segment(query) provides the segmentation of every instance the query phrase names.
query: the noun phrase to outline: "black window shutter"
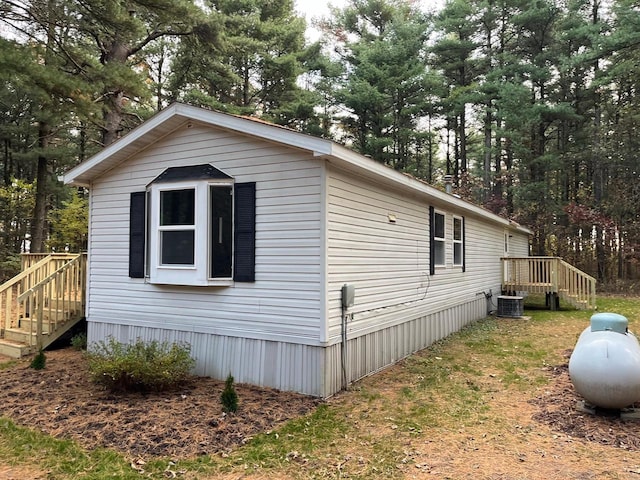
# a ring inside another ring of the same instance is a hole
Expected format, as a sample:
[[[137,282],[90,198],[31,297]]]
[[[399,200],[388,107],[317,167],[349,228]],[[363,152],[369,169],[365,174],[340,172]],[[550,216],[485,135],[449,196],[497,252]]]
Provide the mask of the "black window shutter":
[[[234,280],[240,282],[255,282],[255,214],[256,186],[255,182],[235,183],[234,192],[235,209],[234,226],[235,231],[234,240]]]
[[[466,272],[466,234],[465,219],[466,218],[462,217],[462,253],[463,257],[462,262],[462,272]]]
[[[435,211],[433,206],[429,206],[429,263],[430,275],[435,275],[435,230]]]
[[[145,210],[146,192],[132,192],[130,196],[130,214],[129,257],[129,276],[133,278],[144,278],[145,274],[145,268],[144,264],[145,256],[145,227],[146,223],[145,214]]]

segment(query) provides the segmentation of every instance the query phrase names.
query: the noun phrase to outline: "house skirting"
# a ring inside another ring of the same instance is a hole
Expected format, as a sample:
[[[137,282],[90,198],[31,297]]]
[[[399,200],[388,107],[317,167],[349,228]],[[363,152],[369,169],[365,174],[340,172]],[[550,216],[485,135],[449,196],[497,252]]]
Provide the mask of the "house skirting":
[[[116,324],[88,320],[88,336],[89,344],[112,337],[121,342],[129,342],[138,339],[188,343],[196,363],[195,374],[224,380],[230,372],[237,382],[269,387],[326,398],[342,389],[343,380],[341,344],[324,347],[269,340],[250,339],[190,331],[184,331],[144,326]],[[345,370],[346,378],[349,383],[374,373],[443,338],[472,322],[487,317],[485,297],[480,298],[460,304],[392,326],[348,340]]]

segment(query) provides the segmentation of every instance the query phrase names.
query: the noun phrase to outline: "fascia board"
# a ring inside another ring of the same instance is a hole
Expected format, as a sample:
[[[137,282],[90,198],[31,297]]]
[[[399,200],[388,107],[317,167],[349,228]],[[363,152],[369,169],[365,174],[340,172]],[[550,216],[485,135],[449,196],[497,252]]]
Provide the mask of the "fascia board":
[[[211,111],[183,104],[176,103],[161,111],[134,129],[125,136],[107,147],[86,161],[81,163],[64,174],[63,179],[64,183],[80,186],[87,186],[94,178],[116,166],[134,153],[142,150],[157,140],[157,136],[145,139],[151,132],[163,126],[174,125],[174,129],[190,121],[237,132],[280,144],[313,152],[315,156],[328,155],[331,151],[331,141],[310,136],[258,121],[218,112]],[[138,147],[128,153],[124,150],[131,146]]]
[[[531,230],[505,218],[499,216],[483,208],[440,190],[394,170],[384,165],[350,150],[340,145],[333,143],[332,156],[338,163],[343,162],[357,169],[361,169],[374,174],[401,187],[429,197],[436,203],[451,205],[458,209],[508,227],[513,228],[527,234],[533,234]]]
[[[88,186],[93,179],[121,163],[131,155],[142,150],[158,140],[159,136],[148,135],[155,130],[167,126],[167,133],[190,121],[236,132],[275,143],[311,152],[315,156],[324,158],[348,165],[366,174],[383,179],[399,186],[429,197],[435,202],[451,205],[459,209],[529,234],[533,233],[528,229],[477,206],[394,170],[332,141],[292,131],[282,127],[256,120],[208,110],[179,103],[174,103],[158,113],[120,139],[64,174],[63,183],[80,186]],[[134,149],[127,150],[127,146]]]
[[[88,159],[65,173],[63,176],[63,183],[80,186],[87,186],[93,178],[92,172],[98,169],[102,173],[112,168],[111,163],[109,159],[113,158],[117,159],[116,154],[128,146],[141,141],[148,133],[167,121],[170,118],[175,115],[175,109],[173,105],[161,111],[129,132],[127,135],[116,141]]]
[[[240,117],[228,114],[206,110],[178,103],[176,112],[186,118],[220,128],[230,130],[269,141],[313,152],[314,156],[330,154],[333,142],[290,130],[276,125],[264,123],[258,120]]]

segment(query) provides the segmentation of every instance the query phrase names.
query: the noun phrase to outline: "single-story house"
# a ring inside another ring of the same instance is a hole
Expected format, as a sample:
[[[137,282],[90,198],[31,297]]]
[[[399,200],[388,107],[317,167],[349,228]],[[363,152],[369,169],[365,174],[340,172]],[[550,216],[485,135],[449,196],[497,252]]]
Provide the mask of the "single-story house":
[[[349,383],[377,371],[487,315],[487,297],[501,293],[501,256],[528,256],[530,230],[328,140],[317,138],[264,122],[175,103],[64,175],[64,183],[90,188],[90,207],[87,299],[88,343],[112,337],[123,342],[139,339],[189,343],[197,365],[195,373],[223,379],[231,372],[236,381],[323,397],[332,395]]]

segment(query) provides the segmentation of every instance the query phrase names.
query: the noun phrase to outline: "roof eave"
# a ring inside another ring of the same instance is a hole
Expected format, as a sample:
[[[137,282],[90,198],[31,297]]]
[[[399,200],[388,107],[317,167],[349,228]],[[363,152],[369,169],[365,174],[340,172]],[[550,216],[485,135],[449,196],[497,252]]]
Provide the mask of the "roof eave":
[[[228,114],[208,110],[179,103],[174,103],[158,113],[109,146],[64,174],[63,179],[65,184],[77,186],[90,186],[93,180],[172,132],[190,122],[196,122],[232,131],[311,152],[314,156],[341,163],[384,179],[401,187],[407,188],[419,194],[428,196],[437,202],[452,204],[459,209],[525,233],[532,234],[531,230],[482,208],[394,170],[332,141],[315,137],[263,122]],[[148,135],[155,131],[157,135]]]
[[[245,118],[223,113],[211,111],[179,103],[174,103],[134,129],[126,135],[87,160],[81,163],[64,174],[63,179],[65,184],[80,186],[89,186],[94,179],[123,162],[132,155],[143,150],[156,141],[158,137],[150,136],[150,132],[163,128],[166,130],[165,135],[190,122],[197,122],[259,138],[272,142],[279,143],[309,151],[318,156],[330,154],[332,148],[331,141],[299,133],[294,131]]]
[[[514,229],[530,235],[534,232],[522,226],[511,220],[504,218],[489,211],[482,207],[476,205],[450,194],[444,192],[436,188],[411,177],[403,174],[361,155],[338,144],[333,143],[332,153],[330,157],[339,162],[343,162],[359,169],[364,169],[382,177],[398,185],[398,186],[412,190],[419,194],[427,195],[437,202],[452,204],[457,208],[471,214],[489,219],[506,227]]]

